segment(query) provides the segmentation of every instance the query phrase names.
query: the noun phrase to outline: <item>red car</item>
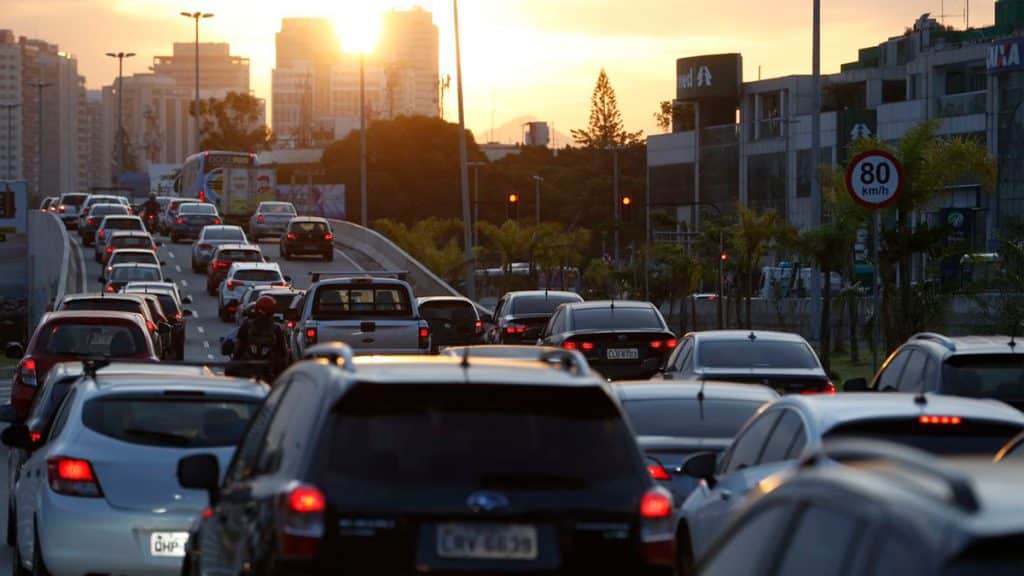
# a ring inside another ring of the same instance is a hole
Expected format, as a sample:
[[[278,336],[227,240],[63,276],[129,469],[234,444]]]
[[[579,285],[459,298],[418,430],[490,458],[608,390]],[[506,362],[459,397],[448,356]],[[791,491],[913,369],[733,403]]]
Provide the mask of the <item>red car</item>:
[[[8,358],[20,359],[12,384],[12,401],[20,418],[25,418],[39,383],[43,382],[50,368],[58,362],[77,361],[87,358],[107,358],[124,360],[159,361],[144,318],[138,314],[127,312],[104,312],[100,316],[94,311],[64,311],[49,313],[43,316],[26,349],[18,343],[8,344],[6,352]]]

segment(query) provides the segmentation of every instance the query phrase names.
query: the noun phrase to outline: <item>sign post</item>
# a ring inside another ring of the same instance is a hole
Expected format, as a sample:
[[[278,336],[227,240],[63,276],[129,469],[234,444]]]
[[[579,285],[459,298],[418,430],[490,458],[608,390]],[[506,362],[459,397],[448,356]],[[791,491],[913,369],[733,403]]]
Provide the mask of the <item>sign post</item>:
[[[881,231],[880,210],[898,200],[905,182],[905,174],[901,163],[889,152],[882,150],[871,150],[862,153],[853,158],[847,166],[846,177],[846,187],[853,200],[872,211],[873,243],[873,278],[872,287],[873,309],[873,372],[877,371],[879,364],[878,359],[881,342],[881,319],[879,259],[878,255]]]

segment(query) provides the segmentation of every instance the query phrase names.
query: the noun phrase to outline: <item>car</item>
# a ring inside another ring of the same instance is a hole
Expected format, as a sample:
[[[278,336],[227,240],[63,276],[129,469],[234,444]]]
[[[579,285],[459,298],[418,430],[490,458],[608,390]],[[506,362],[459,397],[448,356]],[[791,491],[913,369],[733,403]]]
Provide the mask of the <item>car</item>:
[[[189,305],[194,303],[192,297],[188,295],[182,296],[178,287],[174,282],[165,281],[161,282],[133,281],[125,285],[123,290],[140,289],[144,291],[149,289],[158,290],[168,290],[172,292],[180,304]]]
[[[113,251],[107,260],[104,270],[104,274],[109,274],[113,266],[120,264],[134,263],[149,264],[156,266],[163,266],[164,264],[153,251],[147,249],[131,248],[121,248]]]
[[[160,338],[160,344],[158,348],[158,353],[162,359],[167,360],[173,359],[174,354],[172,338],[174,328],[168,312],[164,310],[159,298],[154,294],[137,294],[136,296],[142,298],[153,317],[158,329],[158,334]]]
[[[648,379],[655,375],[676,346],[677,340],[656,306],[648,302],[626,301],[592,301],[568,303],[559,306],[543,331],[535,326],[527,330],[526,335],[538,338],[543,345],[578,350],[586,357],[589,364],[610,380]]]
[[[131,213],[131,206],[127,198],[122,196],[107,194],[89,194],[83,203],[79,213],[80,225],[82,218],[89,216],[93,207],[102,204],[114,204],[123,206],[127,209],[129,214]]]
[[[183,300],[175,286],[169,283],[163,285],[152,283],[143,283],[131,282],[121,289],[121,294],[144,294],[156,297],[163,311],[167,314],[168,321],[171,327],[170,342],[171,359],[181,361],[185,360],[185,347],[187,328],[187,318],[195,318],[195,310],[185,309],[182,305],[192,303],[191,298],[187,296]]]
[[[67,229],[76,229],[78,225],[78,218],[80,210],[89,195],[82,193],[67,193],[60,196],[57,206],[57,214]]]
[[[261,202],[249,221],[249,230],[254,242],[258,243],[263,236],[277,237],[286,232],[290,220],[298,215],[293,203],[287,202]]]
[[[288,222],[286,230],[280,235],[280,253],[283,260],[290,260],[299,255],[319,255],[325,262],[332,262],[334,258],[334,237],[329,223],[325,218],[309,217],[295,217]]]
[[[225,279],[222,283],[218,295],[218,315],[222,322],[230,322],[233,318],[244,289],[250,286],[264,284],[281,287],[286,286],[291,282],[290,278],[283,275],[278,264],[273,263],[235,262],[231,266]]]
[[[42,316],[27,346],[14,342],[8,344],[5,351],[7,358],[18,361],[11,387],[11,398],[19,416],[24,417],[33,398],[39,382],[45,380],[48,371],[55,363],[97,357],[158,362],[159,358],[143,317],[137,313],[123,312],[106,312],[101,315],[88,311],[49,312]]]
[[[527,329],[537,327],[544,328],[556,309],[563,303],[583,302],[583,297],[573,292],[538,290],[540,291],[516,291],[505,294],[496,304],[493,315],[494,323],[488,327],[485,338],[487,344],[535,344],[538,338],[534,333],[532,339],[525,337]]]
[[[210,259],[207,274],[207,293],[211,296],[215,296],[232,263],[237,262],[264,262],[265,258],[259,246],[254,244],[242,244],[230,243],[216,246]]]
[[[146,233],[145,227],[141,219],[137,216],[106,216],[101,220],[96,232],[94,246],[94,259],[98,262],[103,262],[107,238],[115,231],[124,231],[141,232]]]
[[[177,243],[183,240],[198,238],[204,227],[212,225],[220,225],[222,222],[214,205],[206,203],[193,202],[178,205],[176,218],[169,223],[169,238],[172,243]]]
[[[104,285],[103,292],[116,293],[128,283],[140,281],[153,282],[163,282],[164,278],[160,266],[149,264],[144,264],[133,263],[129,264],[120,264],[113,267],[104,277],[99,278]]]
[[[142,297],[137,295],[111,294],[101,292],[96,294],[82,293],[67,296],[56,306],[55,311],[89,311],[100,312],[111,311],[128,312],[140,314],[144,318],[158,355],[163,357],[165,350],[164,345],[166,340],[165,333],[171,328],[161,326],[162,319],[156,311],[152,309]]]
[[[921,396],[910,394],[845,393],[834,395],[788,395],[764,408],[745,425],[725,453],[703,452],[690,456],[681,467],[684,473],[698,480],[697,488],[683,502],[678,530],[680,566],[684,574],[705,554],[743,498],[760,482],[777,473],[794,469],[801,458],[820,449],[824,441],[856,437],[896,442],[944,456],[975,456],[991,458],[1011,439],[1024,430],[1024,414],[1001,402],[945,396]]]
[[[846,382],[844,388],[852,391],[866,389],[885,392],[897,391],[911,393],[945,394],[978,398],[995,398],[1024,411],[1024,358],[1017,352],[1015,339],[1008,336],[970,336],[953,338],[934,333],[921,333],[913,336],[889,356],[869,385],[864,379],[856,379]]]
[[[40,212],[56,212],[56,207],[58,204],[60,198],[52,196],[46,196],[40,204]]]
[[[198,273],[206,272],[208,264],[212,260],[213,254],[218,246],[228,244],[249,244],[244,231],[239,226],[208,225],[201,230],[197,239],[193,244],[191,255],[191,267],[193,272]],[[188,218],[187,211],[182,218]]]
[[[600,379],[587,370],[563,369],[564,364],[485,359],[464,361],[449,357],[353,357],[354,351],[340,343],[309,348],[317,358],[296,364],[279,377],[223,478],[214,457],[196,453],[180,461],[178,478],[185,489],[207,489],[216,504],[189,544],[185,571],[192,574],[237,573],[247,566],[260,566],[263,574],[376,574],[448,573],[645,574],[664,571],[672,561],[671,496],[651,480],[620,410]],[[576,353],[558,351],[575,365]]]
[[[140,231],[115,231],[110,234],[101,258],[101,264],[106,265],[110,257],[116,250],[125,249],[144,249],[156,253],[160,244],[151,237],[148,232]]]
[[[87,364],[85,375],[73,385],[54,420],[47,443],[35,450],[22,466],[23,472],[15,487],[16,542],[13,548],[14,566],[23,570],[31,557],[33,573],[142,574],[179,574],[190,525],[210,503],[204,491],[183,489],[174,478],[179,459],[198,451],[227,464],[253,415],[258,411],[268,389],[252,381],[210,375],[182,378],[179,373],[113,374],[91,371]],[[14,425],[2,436],[8,446],[24,448],[32,445],[27,427]]]
[[[553,347],[520,345],[477,345],[473,346],[452,346],[444,348],[438,353],[443,356],[461,357],[468,355],[471,359],[476,357],[496,359],[523,360],[539,361],[543,357],[548,356],[553,352],[562,349]]]
[[[712,382],[656,381],[617,382],[612,387],[637,438],[638,443],[648,460],[648,467],[652,477],[672,492],[675,501],[681,504],[696,486],[698,480],[681,473],[681,466],[686,458],[698,452],[723,452],[746,422],[762,407],[778,399],[779,395],[769,387]]]
[[[274,285],[267,284],[248,285],[241,293],[235,313],[235,324],[240,327],[246,317],[244,311],[247,307],[255,302],[263,292],[270,290],[277,289]]]
[[[704,379],[742,383],[766,384],[784,394],[796,393],[807,394],[817,393],[834,394],[836,389],[813,349],[801,335],[791,333],[751,330],[723,330],[686,333],[660,373],[666,379],[700,380]]]
[[[240,326],[248,316],[251,308],[257,299],[263,296],[269,296],[275,300],[275,310],[274,319],[283,326],[287,327],[286,313],[292,308],[295,301],[303,295],[303,291],[288,287],[278,287],[263,285],[256,285],[245,291],[239,303],[235,320],[236,325]]]
[[[169,199],[166,205],[162,205],[162,209],[158,221],[158,228],[160,232],[165,235],[169,235],[172,225],[176,221],[178,208],[183,204],[196,202],[196,200],[187,198],[174,197]]]
[[[84,246],[90,246],[94,241],[98,226],[105,216],[120,215],[129,215],[129,211],[127,207],[119,203],[114,204],[95,204],[89,208],[88,215],[81,216],[79,220],[78,231]]]
[[[826,444],[819,452],[807,458],[798,474],[759,488],[700,565],[701,575],[747,574],[885,576],[976,575],[1003,576],[1020,573],[1024,557],[1016,544],[1024,530],[1024,510],[1018,488],[1024,479],[1024,468],[976,461],[958,461],[955,466],[910,448],[879,443],[846,441]]]
[[[465,297],[441,296],[438,297],[422,297],[417,299],[420,316],[428,322],[431,331],[433,352],[437,353],[441,347],[483,344],[484,321],[475,304]]]

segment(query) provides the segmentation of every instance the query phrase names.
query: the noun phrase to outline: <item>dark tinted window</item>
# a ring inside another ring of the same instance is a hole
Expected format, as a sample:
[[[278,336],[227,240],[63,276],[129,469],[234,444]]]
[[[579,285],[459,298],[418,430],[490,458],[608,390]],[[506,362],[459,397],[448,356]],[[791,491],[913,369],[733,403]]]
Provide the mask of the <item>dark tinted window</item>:
[[[234,274],[233,278],[238,281],[255,282],[278,282],[282,281],[282,276],[277,270],[240,270]]]
[[[336,406],[323,461],[329,475],[387,490],[390,485],[432,485],[445,488],[511,490],[552,489],[577,490],[620,482],[633,486],[644,481],[644,473],[633,438],[611,399],[599,388],[443,385],[409,385],[361,386],[349,392]]]
[[[965,419],[958,425],[921,424],[916,417],[909,419],[857,422],[835,428],[826,434],[826,438],[845,437],[865,437],[908,445],[934,454],[951,455],[973,455],[994,456],[1005,444],[1022,430],[1021,425],[980,422]]]
[[[777,505],[757,512],[737,526],[736,530],[723,540],[724,544],[706,561],[700,573],[704,576],[748,576],[765,573],[766,567],[771,565],[769,555],[773,553],[781,535],[785,533],[791,513],[789,509]]]
[[[636,434],[644,436],[659,436],[713,438],[732,438],[757,410],[764,403],[733,400],[706,400],[699,402],[695,399],[660,398],[627,400],[622,403]]]
[[[370,314],[376,315],[409,316],[412,309],[407,290],[393,285],[379,286],[352,287],[347,286],[323,286],[317,290],[313,311],[314,316],[321,319],[338,318]]]
[[[53,382],[37,396],[33,403],[26,421],[27,425],[34,431],[46,433],[58,409],[73,385],[77,380],[79,376],[67,376]]]
[[[861,522],[846,514],[827,508],[814,506],[807,509],[801,516],[797,527],[786,548],[779,570],[775,573],[780,576],[800,576],[812,574],[816,576],[839,576],[845,573],[850,557],[856,546],[861,532]]]
[[[882,390],[890,389],[895,390],[897,389],[900,377],[910,355],[911,350],[903,350],[891,359],[887,365],[883,366],[883,371],[878,380],[877,389]]]
[[[146,354],[148,350],[146,343],[147,336],[138,328],[121,324],[87,324],[61,323],[47,326],[42,329],[35,349],[51,355],[66,357],[99,356],[124,357]]]
[[[913,576],[923,573],[920,557],[921,549],[899,534],[894,534],[889,530],[885,530],[886,536],[882,541],[876,557],[874,574],[883,575]]]
[[[758,340],[714,341],[704,340],[699,343],[697,351],[697,360],[700,366],[715,368],[770,368],[811,369],[820,367],[812,349],[802,342],[785,342]]]
[[[923,381],[927,356],[923,351],[915,350],[908,359],[902,375],[898,384],[898,390],[902,392],[916,392],[925,391]]]
[[[424,303],[419,307],[420,315],[428,321],[433,320],[446,321],[458,324],[472,324],[476,322],[477,318],[476,312],[473,306],[469,302],[451,301],[436,301]]]
[[[759,463],[770,463],[784,460],[790,457],[791,448],[803,430],[803,425],[799,416],[791,410],[784,410],[783,414],[766,444]]]
[[[1015,576],[1021,574],[1024,563],[1024,555],[1021,551],[1024,547],[1024,535],[1017,534],[1008,537],[987,539],[975,543],[957,557],[940,573],[944,576],[972,576],[976,575],[993,576]]]
[[[152,243],[149,238],[140,236],[124,236],[122,237],[111,239],[110,245],[116,249],[119,248],[139,248],[152,249]]]
[[[116,214],[127,214],[127,208],[122,205],[101,204],[90,208],[90,216],[98,216]]]
[[[216,209],[213,205],[207,204],[185,204],[179,207],[179,214],[183,216],[186,215],[216,215],[217,213]]]
[[[259,262],[263,261],[262,255],[260,252],[253,250],[219,250],[217,254],[216,258],[220,260],[234,262]]]
[[[76,194],[72,195],[67,195],[61,198],[60,203],[66,205],[80,206],[86,201],[87,195]]]
[[[651,329],[660,330],[665,328],[657,313],[651,308],[602,308],[598,309],[584,309],[572,310],[572,330],[615,329],[621,330],[638,329]]]
[[[156,263],[157,260],[154,253],[147,251],[143,253],[137,253],[133,252],[117,254],[117,253],[112,254],[111,258],[108,265],[112,266],[116,264],[133,263]]]
[[[558,295],[550,294],[549,295],[525,296],[518,296],[513,299],[509,310],[502,309],[502,314],[509,315],[551,314],[559,305],[569,302],[577,302],[582,301],[582,297],[574,296]]]
[[[159,269],[155,267],[132,266],[128,267],[117,267],[112,270],[109,276],[108,280],[121,282],[134,281],[158,281],[162,279],[162,275]]]
[[[1024,355],[1014,354],[1000,354],[998,355],[961,355],[950,357],[942,367],[943,385],[942,393],[963,396],[985,398],[994,398],[1006,400],[1024,400]]]
[[[319,222],[292,222],[290,228],[291,231],[297,233],[324,233],[328,232],[326,224]]]
[[[245,241],[245,236],[243,230],[236,228],[216,228],[212,229],[208,228],[203,231],[203,240],[228,241],[236,241],[244,243]]]
[[[177,302],[171,294],[156,294],[159,303],[164,312],[171,314],[176,314],[181,312]]]
[[[258,401],[243,401],[236,399],[201,398],[184,400],[165,397],[117,396],[92,399],[85,403],[82,416],[84,425],[95,432],[128,443],[156,446],[189,448],[231,446],[238,444],[250,419],[259,407]]]
[[[141,221],[135,218],[107,218],[102,225],[106,230],[145,230]]]
[[[727,472],[729,472],[756,465],[759,457],[768,435],[780,415],[778,411],[773,411],[759,416],[752,424],[734,443],[730,450],[730,454],[727,465]]]
[[[232,463],[225,477],[226,482],[245,480],[250,476],[254,468],[262,446],[264,437],[271,423],[283,396],[291,387],[286,384],[273,387],[270,393],[254,417],[250,426],[234,455]]]
[[[61,310],[72,311],[94,310],[99,311],[114,311],[140,313],[141,308],[139,303],[125,300],[105,299],[98,299],[94,300],[75,300],[69,301],[61,306]]]

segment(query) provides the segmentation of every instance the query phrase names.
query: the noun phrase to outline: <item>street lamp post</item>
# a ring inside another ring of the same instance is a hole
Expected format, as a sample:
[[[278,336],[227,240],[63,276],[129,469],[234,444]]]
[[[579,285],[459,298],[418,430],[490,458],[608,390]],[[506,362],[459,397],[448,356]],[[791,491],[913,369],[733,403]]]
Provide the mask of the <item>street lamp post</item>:
[[[479,174],[480,168],[486,166],[486,162],[473,161],[475,162],[467,162],[467,166],[472,167],[474,171],[473,213],[472,224],[472,232],[473,244],[476,245],[479,243],[479,233],[478,229],[479,217],[480,195],[479,180]]]
[[[465,124],[462,71],[461,62],[461,46],[459,26],[458,0],[453,0],[453,11],[456,57],[457,86],[459,126],[460,177],[461,182],[462,212],[464,226],[465,294],[470,300],[475,300],[475,265],[473,255],[473,247],[470,221],[471,217],[467,161],[468,159]]]
[[[118,127],[119,157],[118,159],[120,172],[124,171],[127,163],[126,158],[127,149],[123,119],[123,63],[124,59],[134,57],[136,54],[132,52],[116,52],[118,53],[108,52],[105,56],[118,59],[118,83],[117,87],[118,99]]]
[[[0,105],[7,110],[7,144],[6,148],[7,158],[7,180],[14,180],[13,159],[13,111],[22,105],[19,103],[8,103]]]
[[[812,159],[811,198],[812,212],[810,222],[812,230],[821,226],[823,215],[823,201],[818,169],[821,163],[821,79],[820,72],[821,50],[821,11],[820,0],[813,0],[812,71],[813,96],[812,101]],[[821,276],[816,265],[810,279],[812,320],[810,331],[819,342],[821,337],[820,331],[822,307],[822,289]]]
[[[535,182],[536,224],[538,227],[541,222],[541,187],[544,182],[544,178],[534,174],[533,178]]]
[[[179,13],[184,17],[193,19],[195,24],[195,87],[194,110],[196,127],[195,140],[195,146],[197,154],[200,150],[201,133],[200,114],[200,91],[199,68],[199,23],[201,19],[205,19],[212,18],[215,14],[196,11],[191,13],[185,12]]]
[[[365,74],[365,53],[360,51],[360,186],[361,208],[361,226],[368,227],[368,191],[367,142]]]

